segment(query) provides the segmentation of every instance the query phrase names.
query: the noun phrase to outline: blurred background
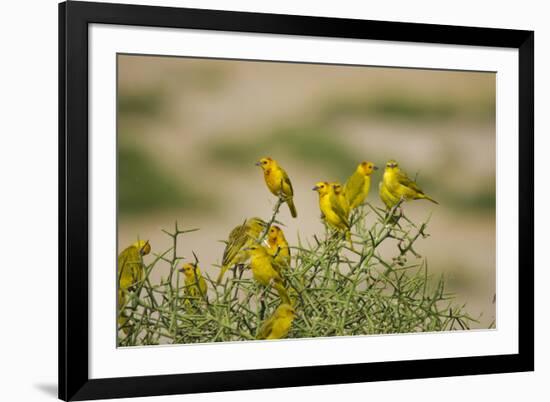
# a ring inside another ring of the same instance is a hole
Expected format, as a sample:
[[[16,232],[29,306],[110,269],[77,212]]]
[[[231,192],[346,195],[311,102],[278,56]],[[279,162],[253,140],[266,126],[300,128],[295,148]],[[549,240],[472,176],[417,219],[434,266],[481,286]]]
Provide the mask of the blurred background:
[[[416,250],[428,259],[430,273],[444,273],[459,303],[467,303],[466,310],[481,321],[473,327],[488,328],[495,319],[495,164],[495,74],[490,73],[300,64],[124,55],[118,55],[118,252],[139,238],[149,240],[155,253],[171,248],[171,239],[160,230],[173,230],[175,220],[185,229],[201,229],[182,237],[177,252],[193,261],[192,250],[199,258],[202,270],[213,277],[217,275],[225,240],[230,230],[251,215],[269,219],[276,200],[265,186],[261,169],[253,164],[262,156],[272,156],[285,168],[293,183],[298,219],[291,219],[287,206],[283,206],[278,219],[284,222],[287,239],[291,245],[296,244],[298,231],[302,240],[310,239],[314,233],[323,233],[317,194],[311,190],[317,181],[345,181],[360,161],[370,160],[382,168],[373,177],[369,202],[382,208],[377,192],[385,161],[395,158],[411,178],[416,175],[420,188],[440,202],[440,206],[421,200],[408,203],[403,207],[408,216],[420,222],[432,214],[428,230],[431,236],[417,243]],[[166,272],[157,271],[151,277],[166,276]]]

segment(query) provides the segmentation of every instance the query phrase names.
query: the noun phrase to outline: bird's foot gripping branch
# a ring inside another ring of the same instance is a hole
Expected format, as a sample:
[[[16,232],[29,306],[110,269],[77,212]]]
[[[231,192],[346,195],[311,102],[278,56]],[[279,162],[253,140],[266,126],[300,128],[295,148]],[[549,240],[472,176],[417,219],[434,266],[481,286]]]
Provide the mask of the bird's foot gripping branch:
[[[230,234],[223,258],[238,256],[237,260],[226,260],[229,272],[218,284],[208,273],[199,269],[199,256],[183,264],[177,249],[180,235],[192,243],[191,231],[180,230],[176,224],[174,231],[165,233],[172,238],[172,247],[161,253],[153,253],[152,262],[143,265],[143,275],[124,289],[119,289],[119,319],[118,346],[154,345],[164,343],[201,343],[258,339],[303,338],[467,329],[474,319],[467,314],[464,305],[456,305],[452,294],[448,293],[444,277],[434,278],[428,273],[428,262],[417,250],[417,244],[428,237],[429,219],[418,224],[405,216],[399,202],[387,212],[367,204],[354,209],[349,218],[352,248],[341,232],[327,232],[303,241],[299,236],[296,245],[288,245],[281,227],[274,225],[279,208],[275,209],[273,216],[267,221],[256,218],[247,219]],[[151,273],[156,270],[166,273],[157,283],[151,279]]]

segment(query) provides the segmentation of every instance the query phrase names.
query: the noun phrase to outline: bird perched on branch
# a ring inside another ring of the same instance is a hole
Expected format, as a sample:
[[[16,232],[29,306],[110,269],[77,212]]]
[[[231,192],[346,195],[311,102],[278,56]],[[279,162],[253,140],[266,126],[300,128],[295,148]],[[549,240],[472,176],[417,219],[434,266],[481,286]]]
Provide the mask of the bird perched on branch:
[[[264,286],[267,286],[271,283],[278,293],[284,303],[290,303],[289,297],[284,286],[280,271],[276,269],[273,264],[273,257],[268,252],[266,248],[257,244],[255,244],[247,248],[250,253],[250,268],[252,269],[253,277],[258,283]]]
[[[279,166],[276,160],[269,157],[265,157],[256,162],[256,165],[261,167],[263,171],[265,183],[272,194],[283,199],[287,203],[292,217],[297,218],[297,212],[293,200],[293,190],[291,182],[285,170]]]
[[[291,327],[293,321],[296,316],[295,309],[289,304],[281,304],[276,310],[273,315],[264,322],[260,328],[257,335],[257,339],[280,339],[286,337]]]
[[[207,288],[207,284],[201,273],[200,269],[197,264],[191,263],[186,263],[178,270],[184,274],[184,282],[186,287],[185,291],[189,296],[194,297],[198,297],[202,298],[206,297]]]
[[[380,197],[389,210],[402,199],[406,201],[420,199],[426,199],[436,204],[440,204],[438,202],[423,192],[414,180],[410,179],[405,172],[400,169],[398,164],[395,160],[391,160],[386,163],[385,171],[379,189]]]
[[[217,279],[217,284],[220,284],[226,271],[230,268],[236,265],[245,263],[249,257],[249,252],[243,249],[255,243],[267,225],[262,219],[255,217],[247,219],[243,224],[237,226],[231,230],[227,240],[222,259],[222,267],[219,275]]]
[[[344,192],[349,205],[350,209],[354,209],[361,205],[368,195],[370,188],[371,180],[371,176],[374,171],[378,169],[372,162],[364,161],[357,166],[355,171],[348,179],[345,184]]]
[[[118,279],[118,298],[117,302],[118,308],[120,314],[118,320],[119,326],[122,326],[126,324],[127,320],[123,313],[120,311],[126,303],[128,295],[127,292],[143,280],[144,272],[143,258],[142,257],[150,253],[151,247],[148,241],[140,240],[128,247],[121,252],[118,257],[117,271]]]
[[[351,247],[353,248],[353,244],[351,240],[350,225],[345,211],[341,206],[339,201],[331,185],[327,182],[318,182],[312,190],[317,191],[319,198],[319,206],[324,219],[328,225],[345,234],[346,239],[350,242]]]
[[[278,226],[274,225],[270,227],[267,236],[267,253],[274,257],[273,263],[277,268],[280,271],[289,267],[290,267],[291,257],[288,243],[281,228]]]

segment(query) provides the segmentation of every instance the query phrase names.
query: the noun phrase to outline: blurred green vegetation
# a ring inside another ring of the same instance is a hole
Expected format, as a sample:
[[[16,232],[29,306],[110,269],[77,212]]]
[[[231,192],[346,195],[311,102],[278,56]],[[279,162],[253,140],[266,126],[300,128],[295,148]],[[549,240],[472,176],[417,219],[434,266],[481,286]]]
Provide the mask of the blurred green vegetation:
[[[311,124],[307,125],[285,126],[258,133],[254,136],[246,136],[242,139],[237,135],[227,135],[228,140],[222,141],[209,145],[207,152],[210,158],[217,163],[224,163],[236,168],[244,168],[249,167],[251,163],[263,156],[273,156],[279,154],[314,165],[323,171],[328,172],[342,179],[354,169],[357,162],[361,157],[359,153],[349,147],[337,137],[337,132],[325,126]]]
[[[444,200],[449,206],[455,209],[467,210],[474,212],[486,212],[495,211],[496,203],[496,195],[494,189],[484,188],[474,192],[470,192],[466,194],[454,192],[447,192]]]
[[[382,119],[393,119],[428,122],[439,122],[452,119],[460,119],[482,121],[494,120],[495,112],[495,100],[493,96],[477,96],[470,99],[461,99],[456,97],[442,96],[422,96],[400,93],[390,93],[375,94],[369,93],[362,96],[335,97],[326,101],[319,116],[320,119],[330,120],[345,117],[376,117]]]
[[[149,89],[133,90],[131,91],[127,89],[118,93],[118,109],[119,117],[123,118],[126,117],[153,117],[158,115],[164,107],[166,99],[166,95],[163,90],[150,88]]]
[[[469,189],[465,191],[453,184],[450,184],[432,174],[427,174],[424,171],[417,179],[421,188],[443,205],[456,211],[463,212],[480,213],[485,214],[495,210],[496,206],[496,200],[495,181],[490,179],[482,180],[475,189]],[[416,175],[411,170],[410,175],[413,179]],[[442,169],[434,169],[437,171]]]
[[[137,214],[174,208],[186,208],[192,210],[211,210],[214,206],[213,200],[200,192],[190,183],[173,180],[173,176],[163,171],[154,161],[151,157],[137,147],[126,144],[119,144],[118,151],[118,210],[121,215]]]

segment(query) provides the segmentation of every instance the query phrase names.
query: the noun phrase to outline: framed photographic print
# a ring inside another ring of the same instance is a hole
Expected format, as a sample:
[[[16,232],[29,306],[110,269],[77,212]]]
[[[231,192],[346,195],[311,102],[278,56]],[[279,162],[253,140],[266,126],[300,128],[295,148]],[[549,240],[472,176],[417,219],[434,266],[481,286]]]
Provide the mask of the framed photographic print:
[[[60,239],[59,288],[59,398],[78,400],[525,371],[534,370],[533,262],[534,32],[527,31],[81,2],[59,4]]]

